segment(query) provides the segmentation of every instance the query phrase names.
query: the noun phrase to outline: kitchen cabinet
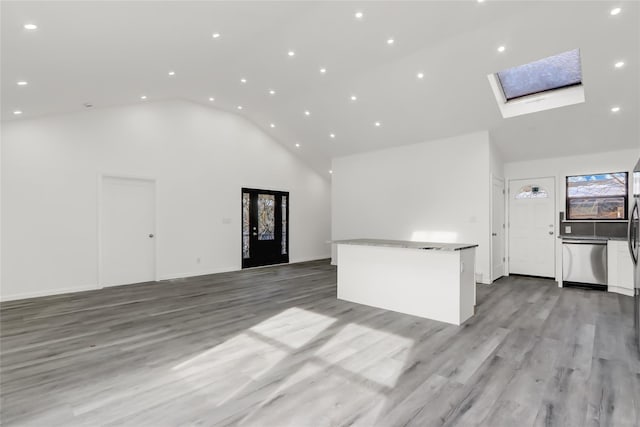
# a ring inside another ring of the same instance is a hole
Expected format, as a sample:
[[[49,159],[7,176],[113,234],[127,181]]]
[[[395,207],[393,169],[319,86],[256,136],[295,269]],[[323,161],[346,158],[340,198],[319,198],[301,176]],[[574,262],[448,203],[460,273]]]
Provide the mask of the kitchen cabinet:
[[[630,296],[634,295],[633,272],[633,265],[626,241],[608,240],[608,291]]]

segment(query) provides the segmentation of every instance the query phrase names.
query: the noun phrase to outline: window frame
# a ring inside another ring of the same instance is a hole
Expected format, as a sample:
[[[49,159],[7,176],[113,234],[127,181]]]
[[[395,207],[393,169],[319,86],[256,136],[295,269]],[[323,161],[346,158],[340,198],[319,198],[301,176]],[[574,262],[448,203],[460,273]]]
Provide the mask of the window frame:
[[[625,171],[618,172],[609,172],[574,175],[569,175],[565,176],[565,221],[586,221],[619,222],[628,221],[629,213],[628,211],[629,207],[629,172]],[[607,196],[575,197],[569,198],[569,178],[581,177],[595,175],[614,175],[617,174],[624,174],[625,178],[625,195]],[[570,200],[574,200],[597,199],[602,200],[619,198],[623,196],[624,202],[624,206],[623,210],[624,216],[621,218],[586,218],[574,219],[570,217]]]

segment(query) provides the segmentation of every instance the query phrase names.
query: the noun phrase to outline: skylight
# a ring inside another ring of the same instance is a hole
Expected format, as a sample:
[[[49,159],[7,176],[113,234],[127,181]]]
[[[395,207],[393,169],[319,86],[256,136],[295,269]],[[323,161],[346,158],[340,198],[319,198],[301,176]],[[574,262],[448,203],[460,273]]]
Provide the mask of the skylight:
[[[539,112],[551,109],[569,106],[585,102],[585,90],[582,82],[581,57],[579,48],[569,51],[487,75],[499,109],[504,118]]]
[[[526,96],[581,84],[582,80],[580,56],[579,49],[573,50],[498,72],[497,76],[505,97],[507,101]]]

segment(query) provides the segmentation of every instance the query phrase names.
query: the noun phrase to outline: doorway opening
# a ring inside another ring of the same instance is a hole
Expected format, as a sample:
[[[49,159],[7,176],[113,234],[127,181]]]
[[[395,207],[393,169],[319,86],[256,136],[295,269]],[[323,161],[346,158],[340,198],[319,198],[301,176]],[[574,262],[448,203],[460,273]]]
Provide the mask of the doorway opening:
[[[156,281],[156,191],[155,180],[112,176],[102,176],[99,219],[99,238],[100,264],[99,283],[103,286],[113,286],[136,283]]]
[[[256,189],[242,188],[242,268],[246,268],[285,263],[289,263],[289,212],[290,200],[288,192]]]
[[[523,275],[551,278],[555,278],[556,247],[555,224],[555,180],[552,176],[544,178],[509,180],[509,273]]]
[[[491,227],[491,283],[505,275],[505,261],[506,263],[505,251],[505,184],[503,179],[492,176],[492,184]]]

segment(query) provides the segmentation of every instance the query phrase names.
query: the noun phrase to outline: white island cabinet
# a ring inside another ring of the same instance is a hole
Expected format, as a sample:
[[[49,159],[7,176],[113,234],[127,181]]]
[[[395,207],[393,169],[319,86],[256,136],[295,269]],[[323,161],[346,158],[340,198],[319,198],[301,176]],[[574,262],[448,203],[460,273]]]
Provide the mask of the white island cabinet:
[[[338,266],[337,295],[340,299],[439,321],[460,325],[474,314],[475,294],[475,244],[458,244],[369,239],[355,239],[334,241],[337,246],[337,262]]]
[[[607,249],[608,291],[630,296],[634,296],[633,265],[626,240],[609,240]]]

